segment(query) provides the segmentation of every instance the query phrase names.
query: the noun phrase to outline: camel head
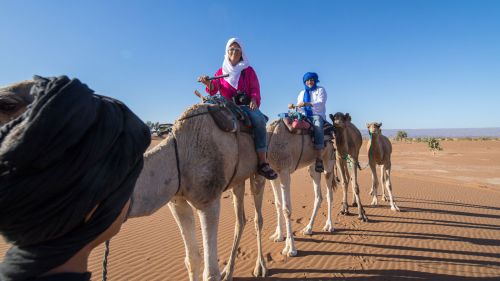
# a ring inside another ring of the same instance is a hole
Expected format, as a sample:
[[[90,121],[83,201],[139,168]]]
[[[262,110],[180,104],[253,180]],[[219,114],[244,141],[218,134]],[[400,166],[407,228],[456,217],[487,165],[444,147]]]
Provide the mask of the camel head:
[[[26,111],[28,105],[33,101],[33,97],[30,93],[31,88],[35,81],[23,81],[4,87],[0,87],[0,126],[5,124],[19,116]]]
[[[367,123],[366,125],[370,134],[372,135],[376,135],[381,134],[381,129],[382,123],[372,122],[371,123]]]
[[[347,123],[351,121],[351,117],[349,114],[349,113],[344,114],[340,112],[338,112],[334,114],[335,115],[329,114],[329,116],[332,121],[335,128],[345,128]]]

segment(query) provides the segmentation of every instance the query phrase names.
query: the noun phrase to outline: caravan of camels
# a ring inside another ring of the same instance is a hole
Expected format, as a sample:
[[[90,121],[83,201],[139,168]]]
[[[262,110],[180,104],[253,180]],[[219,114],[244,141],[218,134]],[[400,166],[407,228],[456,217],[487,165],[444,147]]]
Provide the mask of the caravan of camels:
[[[268,273],[262,247],[262,235],[263,217],[261,211],[265,178],[257,172],[258,160],[254,148],[252,134],[237,117],[228,103],[204,97],[204,102],[191,106],[181,115],[163,140],[144,154],[144,166],[137,180],[132,197],[132,205],[127,218],[147,216],[168,205],[179,227],[184,242],[186,254],[185,262],[190,280],[197,280],[202,273],[204,280],[232,280],[240,240],[246,221],[243,200],[245,193],[245,181],[249,180],[255,208],[255,225],[257,245],[256,259],[253,275],[257,277],[265,277]],[[357,171],[360,167],[358,157],[362,141],[360,132],[354,125],[349,114],[338,113],[329,116],[334,124],[326,132],[321,158],[324,164],[324,172],[315,171],[316,154],[311,129],[295,129],[288,117],[271,121],[267,127],[267,150],[269,164],[278,174],[278,178],[271,180],[277,216],[276,232],[269,238],[276,242],[285,241],[285,246],[281,253],[290,257],[297,255],[291,221],[292,211],[290,196],[291,174],[303,167],[308,167],[313,183],[315,197],[310,221],[302,231],[306,235],[311,235],[316,217],[322,202],[320,182],[322,173],[326,178],[327,218],[322,231],[333,232],[334,228],[332,219],[333,193],[338,182],[343,186],[342,214],[348,215],[347,186],[351,182],[353,193],[353,206],[357,206],[359,219],[365,223],[368,219],[360,199]],[[373,197],[372,205],[377,205],[377,180],[375,165],[381,165],[381,182],[387,190],[392,211],[400,211],[394,201],[390,179],[391,158],[391,144],[380,132],[381,123],[371,123],[367,125],[372,137],[368,149],[373,182],[370,193]],[[221,197],[224,191],[231,191],[236,218],[233,245],[228,262],[223,271],[219,271],[217,239]],[[33,100],[29,93],[34,81],[25,81],[0,89],[0,120],[2,125],[22,114]],[[203,259],[197,244],[193,209],[197,212],[200,220],[203,242]],[[286,232],[283,233],[282,218],[284,218]]]

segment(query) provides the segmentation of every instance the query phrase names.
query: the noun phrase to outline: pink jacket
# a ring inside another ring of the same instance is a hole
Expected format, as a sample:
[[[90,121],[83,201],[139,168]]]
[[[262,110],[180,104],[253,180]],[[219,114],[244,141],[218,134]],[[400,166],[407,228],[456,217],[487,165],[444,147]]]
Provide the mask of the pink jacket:
[[[232,100],[232,96],[236,95],[238,89],[239,90],[245,92],[250,97],[255,99],[259,108],[261,99],[260,94],[260,87],[258,79],[256,74],[252,67],[249,67],[243,70],[243,72],[240,76],[237,90],[226,81],[223,78],[212,80],[213,89],[211,92],[207,86],[206,88],[206,92],[213,96],[219,91],[226,99]],[[222,75],[222,67],[215,74],[216,77]]]

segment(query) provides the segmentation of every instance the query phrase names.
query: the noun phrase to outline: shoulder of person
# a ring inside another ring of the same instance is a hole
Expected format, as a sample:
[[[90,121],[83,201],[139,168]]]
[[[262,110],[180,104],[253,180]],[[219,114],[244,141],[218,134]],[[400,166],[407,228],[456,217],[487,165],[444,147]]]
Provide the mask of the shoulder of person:
[[[326,93],[326,89],[325,88],[321,86],[317,86],[317,92],[320,93]]]
[[[255,75],[256,75],[256,73],[254,69],[250,66],[249,66],[243,70],[246,74],[250,74],[251,73]]]

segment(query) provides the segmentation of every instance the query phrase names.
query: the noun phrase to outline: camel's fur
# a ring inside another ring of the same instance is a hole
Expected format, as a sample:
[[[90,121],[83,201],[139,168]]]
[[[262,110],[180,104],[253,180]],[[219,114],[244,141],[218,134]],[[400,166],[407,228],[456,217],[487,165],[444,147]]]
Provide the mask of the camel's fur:
[[[353,198],[353,206],[358,206],[358,219],[365,221],[369,221],[366,215],[359,196],[359,188],[357,170],[359,167],[359,152],[362,145],[362,137],[360,132],[355,125],[351,123],[351,118],[348,112],[345,114],[338,112],[334,115],[329,115],[335,127],[335,141],[337,166],[341,180],[343,189],[343,197],[341,210],[341,214],[348,215],[347,192],[347,187],[350,180],[352,182]],[[348,165],[352,167],[352,177],[349,176]]]
[[[303,233],[308,235],[312,234],[312,229],[316,215],[322,201],[320,184],[321,178],[321,174],[314,171],[314,165],[316,158],[316,152],[311,137],[307,135],[301,135],[291,134],[281,120],[276,120],[267,126],[268,140],[268,159],[272,167],[277,171],[279,175],[278,179],[271,181],[274,194],[277,217],[277,224],[276,231],[270,238],[276,242],[283,241],[282,224],[282,215],[285,219],[286,227],[286,245],[282,252],[283,255],[291,256],[295,256],[297,252],[294,242],[293,234],[290,221],[292,210],[290,194],[290,188],[291,174],[297,169],[309,165],[309,172],[314,182],[315,199],[313,211],[308,225],[303,229]],[[323,151],[323,159],[327,189],[328,215],[323,231],[334,232],[331,212],[332,208],[333,194],[333,189],[335,186],[333,171],[335,162],[333,145],[328,144]]]
[[[0,126],[1,126],[16,118],[26,111],[27,106],[33,101],[33,97],[30,93],[31,88],[35,82],[31,80],[16,83],[0,88]]]
[[[170,201],[169,206],[179,226],[185,244],[186,254],[185,262],[190,280],[197,280],[201,271],[201,257],[196,240],[194,218],[191,206],[197,210],[201,225],[203,239],[204,259],[203,280],[231,280],[238,246],[245,223],[243,200],[245,179],[251,178],[251,190],[255,203],[255,225],[257,233],[258,254],[254,272],[255,276],[266,276],[267,270],[262,252],[261,241],[262,220],[261,208],[264,183],[264,178],[255,175],[257,164],[257,158],[252,137],[248,134],[224,132],[218,128],[209,113],[182,120],[186,117],[207,111],[208,104],[197,104],[185,111],[173,127],[173,135],[170,135],[157,146],[146,153],[144,167],[137,181],[133,196],[130,216],[135,217],[149,215]],[[229,261],[221,276],[218,265],[217,244],[217,236],[221,195],[229,183],[236,168],[237,170],[231,185],[236,216],[236,222],[233,247]],[[174,135],[177,142],[180,176],[177,170],[176,158],[174,146]]]
[[[382,197],[384,201],[387,201],[384,187],[386,188],[388,193],[391,207],[391,210],[396,211],[400,211],[398,206],[395,203],[392,192],[392,186],[390,177],[391,167],[391,160],[392,146],[390,141],[386,136],[382,135],[382,131],[381,129],[382,123],[371,122],[366,125],[370,134],[370,139],[367,145],[367,149],[369,161],[369,165],[371,169],[372,179],[372,185],[370,193],[372,197],[371,205],[378,206],[377,192],[378,194],[378,180],[376,170],[376,165],[380,165],[382,189]]]

